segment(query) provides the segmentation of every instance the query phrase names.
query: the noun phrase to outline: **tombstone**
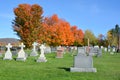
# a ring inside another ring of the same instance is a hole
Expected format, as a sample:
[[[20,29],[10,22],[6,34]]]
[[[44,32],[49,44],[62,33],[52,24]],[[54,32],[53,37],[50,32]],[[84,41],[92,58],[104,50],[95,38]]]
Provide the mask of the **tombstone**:
[[[112,52],[116,52],[116,50],[114,46],[112,49]]]
[[[57,52],[57,47],[55,47],[51,46],[51,52]]]
[[[12,46],[9,42],[8,45],[5,47],[7,47],[7,51],[5,52],[4,61],[5,59],[12,60],[12,54],[10,50],[11,47],[12,49]]]
[[[31,45],[33,45],[33,49],[30,55],[31,56],[37,56],[38,54],[36,50],[36,46],[39,44],[35,42]]]
[[[95,51],[93,47],[90,47],[89,56],[94,56],[95,55]]]
[[[111,48],[112,47],[108,46],[108,52],[111,52]]]
[[[26,46],[22,43],[20,43],[22,44],[18,46],[21,47],[20,51],[18,52],[18,56],[16,60],[19,61],[25,61],[27,56],[26,57],[26,53],[25,53],[23,48]]]
[[[104,51],[107,52],[107,48],[105,46]]]
[[[84,53],[79,53],[78,55],[74,57],[74,66],[70,68],[70,71],[73,72],[97,72],[96,68],[93,68],[93,61],[92,56],[88,56],[84,55],[86,53],[82,54]]]
[[[45,53],[51,53],[51,48],[48,46],[46,46],[45,51]]]
[[[87,55],[84,47],[78,47],[78,55],[81,54],[85,55],[86,56]]]
[[[63,50],[64,50],[60,45],[57,49],[57,53],[56,58],[63,58]]]
[[[72,55],[73,56],[74,56],[77,50],[75,49],[76,47],[75,46],[71,48],[72,52],[71,51]]]
[[[6,47],[4,46],[0,46],[0,53],[4,53],[6,49]]]
[[[112,49],[112,52],[109,53],[113,55],[114,54],[116,50],[114,46]]]
[[[18,51],[17,47],[12,47],[11,49],[12,55],[17,55]]]
[[[99,49],[97,55],[95,56],[100,57],[102,56],[102,49]]]
[[[41,53],[38,59],[37,58],[37,62],[46,62],[47,61],[45,55],[44,56],[44,51],[46,47],[42,44],[40,47]]]

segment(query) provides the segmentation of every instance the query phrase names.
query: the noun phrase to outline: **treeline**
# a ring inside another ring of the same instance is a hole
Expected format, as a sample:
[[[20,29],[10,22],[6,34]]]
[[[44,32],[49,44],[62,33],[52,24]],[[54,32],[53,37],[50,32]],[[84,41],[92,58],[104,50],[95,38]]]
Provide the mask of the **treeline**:
[[[29,4],[19,4],[18,7],[14,8],[14,9],[15,18],[12,23],[13,25],[13,29],[20,38],[22,42],[26,45],[26,47],[30,48],[32,45],[32,43],[36,41],[36,42],[41,43],[39,44],[45,43],[51,46],[55,46],[62,45],[67,46],[71,45],[80,46],[87,45],[87,40],[89,39],[91,45],[95,45],[104,46],[112,45],[111,41],[113,40],[113,34],[111,30],[109,31],[108,32],[107,36],[101,34],[97,37],[91,32],[93,31],[87,30],[83,31],[76,26],[70,25],[70,23],[66,21],[65,20],[58,17],[57,14],[53,14],[53,15],[48,17],[44,16],[43,15],[43,9],[40,5],[36,4],[31,5]],[[115,42],[118,43],[118,42],[119,41]],[[116,36],[115,34],[114,36]],[[116,44],[115,45],[116,47]]]

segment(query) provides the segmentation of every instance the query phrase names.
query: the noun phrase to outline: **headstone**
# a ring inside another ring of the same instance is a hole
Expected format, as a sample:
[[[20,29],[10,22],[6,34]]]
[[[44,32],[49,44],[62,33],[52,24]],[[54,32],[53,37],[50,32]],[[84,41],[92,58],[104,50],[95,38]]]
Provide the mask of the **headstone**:
[[[107,48],[105,46],[104,51],[107,52]]]
[[[95,54],[95,49],[92,47],[91,47],[89,52],[89,56],[94,56]]]
[[[12,47],[11,49],[12,55],[17,55],[18,51],[17,47]]]
[[[46,46],[45,51],[45,53],[51,53],[51,48],[48,46]]]
[[[63,58],[63,49],[60,45],[57,49],[57,54],[56,58]]]
[[[108,52],[111,52],[111,48],[112,47],[108,46]]]
[[[39,44],[35,42],[31,45],[33,45],[33,49],[30,55],[31,56],[37,56],[38,54],[36,50],[36,46]]]
[[[92,56],[87,56],[82,53],[83,54],[79,53],[76,57],[75,55],[74,62],[74,66],[70,68],[70,71],[73,72],[97,72],[96,68],[93,68],[93,61]]]
[[[86,52],[84,47],[78,47],[78,55],[81,54],[85,55],[86,57]]]
[[[102,49],[99,49],[97,55],[95,56],[100,57],[102,56]]]
[[[51,52],[57,52],[57,47],[55,47],[51,46]]]
[[[112,52],[116,52],[116,50],[114,46],[112,49]]]
[[[12,60],[12,54],[10,50],[11,47],[12,49],[12,46],[9,42],[8,45],[5,47],[7,47],[7,51],[5,52],[4,61],[5,59]]]
[[[75,55],[77,50],[75,49],[76,47],[75,46],[71,48],[72,52],[71,51],[72,55],[73,57]]]
[[[44,54],[44,51],[46,47],[42,44],[40,47],[41,53],[38,59],[37,58],[37,62],[46,62],[47,60]]]
[[[26,59],[26,53],[25,53],[23,48],[26,46],[22,43],[20,43],[22,44],[18,46],[22,48],[21,49],[18,53],[18,56],[16,60],[19,61],[25,61]]]
[[[112,50],[113,51],[109,53],[113,55],[114,54],[116,50],[115,51],[115,47],[113,47]]]

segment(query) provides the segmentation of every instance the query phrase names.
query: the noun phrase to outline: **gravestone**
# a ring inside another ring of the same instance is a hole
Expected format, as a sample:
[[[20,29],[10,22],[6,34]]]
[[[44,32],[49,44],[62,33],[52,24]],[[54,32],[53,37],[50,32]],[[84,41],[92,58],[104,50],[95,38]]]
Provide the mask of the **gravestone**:
[[[25,53],[23,48],[26,46],[22,43],[20,43],[22,44],[18,46],[21,47],[20,51],[18,52],[18,56],[16,60],[19,61],[25,61],[27,56],[26,57],[26,53]]]
[[[37,62],[46,62],[47,60],[44,54],[44,51],[46,47],[42,44],[40,47],[41,53],[38,59],[37,58]]]
[[[92,56],[88,56],[84,55],[86,53],[82,54],[84,53],[78,53],[78,55],[74,57],[74,66],[70,68],[70,71],[73,72],[97,72],[96,68],[93,68],[93,61]]]
[[[56,58],[63,58],[63,50],[64,50],[60,45],[57,49],[57,54]]]
[[[114,46],[112,49],[112,52],[116,52],[116,50]]]
[[[113,47],[111,52],[109,53],[113,55],[116,51],[115,47]]]
[[[81,54],[85,55],[86,56],[87,55],[84,47],[78,47],[78,55]]]
[[[7,51],[5,52],[4,61],[5,59],[12,60],[12,54],[10,50],[11,47],[12,49],[12,46],[9,42],[8,45],[5,47],[7,47]]]
[[[102,56],[102,51],[101,47],[98,51],[97,55],[95,56],[100,57]]]
[[[105,46],[104,51],[107,52],[107,48]]]
[[[39,44],[35,42],[31,45],[33,45],[33,49],[30,55],[31,56],[37,56],[38,54],[36,50],[36,46]]]
[[[57,52],[57,47],[55,47],[51,46],[51,52]]]
[[[45,53],[51,53],[51,48],[48,46],[46,46],[45,51]]]

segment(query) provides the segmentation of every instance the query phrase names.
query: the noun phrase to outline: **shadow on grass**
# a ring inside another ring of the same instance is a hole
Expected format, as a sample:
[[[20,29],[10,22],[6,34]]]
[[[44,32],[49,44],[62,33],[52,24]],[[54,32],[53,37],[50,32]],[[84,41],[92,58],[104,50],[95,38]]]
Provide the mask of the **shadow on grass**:
[[[60,67],[58,67],[58,69],[62,69],[66,71],[70,72],[70,68]]]

